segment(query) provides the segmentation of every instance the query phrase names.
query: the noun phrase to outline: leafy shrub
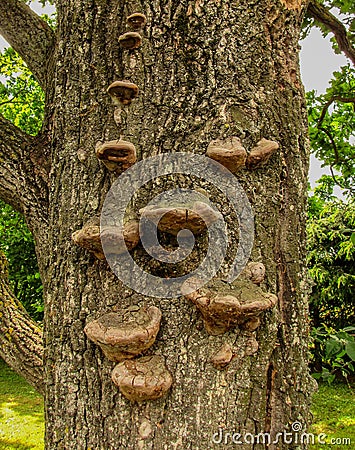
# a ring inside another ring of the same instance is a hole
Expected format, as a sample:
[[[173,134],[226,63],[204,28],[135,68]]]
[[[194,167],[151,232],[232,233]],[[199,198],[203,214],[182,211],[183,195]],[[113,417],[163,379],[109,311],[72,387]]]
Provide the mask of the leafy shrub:
[[[354,326],[347,327],[338,331],[324,325],[317,328],[313,328],[312,332],[313,344],[313,359],[311,363],[317,372],[312,374],[314,378],[326,381],[330,384],[334,381],[337,376],[343,376],[348,383],[349,375],[355,374],[355,339],[353,334],[355,330]]]

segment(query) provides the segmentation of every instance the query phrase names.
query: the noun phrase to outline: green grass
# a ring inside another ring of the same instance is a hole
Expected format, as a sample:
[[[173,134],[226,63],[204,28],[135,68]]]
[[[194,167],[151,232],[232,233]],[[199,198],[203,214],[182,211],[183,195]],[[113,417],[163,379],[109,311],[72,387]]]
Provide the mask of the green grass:
[[[43,450],[44,446],[43,442],[44,430],[43,405],[43,399],[39,394],[18,375],[14,372],[0,359],[0,450]]]
[[[35,392],[33,388],[26,383],[23,378],[15,373],[0,359],[0,450],[43,450],[44,419],[43,414],[43,401],[41,396]],[[355,392],[343,384],[335,384],[331,386],[322,383],[313,398],[313,404],[314,424],[309,432],[314,434],[317,443],[317,435],[324,432],[327,436],[325,445],[317,444],[310,446],[310,450],[342,450],[355,448]],[[343,441],[339,444],[330,444],[331,439],[345,439],[350,439],[350,445]]]
[[[326,384],[321,384],[318,391],[314,396],[312,410],[314,417],[314,422],[310,432],[316,435],[324,433],[328,436],[325,440],[328,443],[324,445],[316,444],[309,447],[313,450],[355,449],[355,392],[344,384],[336,383],[330,386]],[[335,439],[339,441],[332,444],[331,445],[331,439]],[[350,439],[350,443],[343,440]]]

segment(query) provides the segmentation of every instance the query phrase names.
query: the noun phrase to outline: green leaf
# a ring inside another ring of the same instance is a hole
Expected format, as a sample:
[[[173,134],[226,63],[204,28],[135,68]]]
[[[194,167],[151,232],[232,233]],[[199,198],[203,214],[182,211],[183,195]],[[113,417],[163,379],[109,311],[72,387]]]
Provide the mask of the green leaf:
[[[348,341],[345,346],[345,348],[347,355],[352,359],[350,360],[355,361],[355,342],[351,341]]]

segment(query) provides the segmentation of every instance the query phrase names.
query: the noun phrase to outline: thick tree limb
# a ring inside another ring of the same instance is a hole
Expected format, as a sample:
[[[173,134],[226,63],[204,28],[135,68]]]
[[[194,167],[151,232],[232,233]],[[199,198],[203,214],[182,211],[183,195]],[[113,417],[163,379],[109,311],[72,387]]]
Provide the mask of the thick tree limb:
[[[48,164],[43,155],[44,144],[40,143],[40,137],[35,137],[28,135],[15,126],[9,121],[0,115],[0,198],[10,205],[16,210],[25,214],[30,221],[31,217],[38,217],[46,209],[47,193]]]
[[[42,87],[45,89],[47,77],[47,67],[53,47],[54,38],[54,34],[48,25],[33,11],[24,3],[17,0],[0,0],[0,33],[6,40],[22,57]]]
[[[9,121],[0,115],[0,196],[4,201],[12,206],[16,210],[23,213],[23,207],[21,197],[21,191],[23,188],[19,174],[19,167],[23,152],[21,150],[31,146],[33,138],[32,138],[15,126]]]
[[[7,262],[4,254],[0,251],[0,355],[4,360],[8,364],[18,373],[24,377],[36,390],[43,394],[44,390],[43,363],[43,341],[42,332],[37,325],[29,316],[21,304],[16,298],[9,287],[8,281]]]
[[[311,0],[308,7],[307,11],[309,15],[317,21],[321,23],[329,29],[334,35],[340,50],[351,60],[355,66],[355,49],[352,45],[348,37],[346,28],[326,7],[319,3],[315,0]]]

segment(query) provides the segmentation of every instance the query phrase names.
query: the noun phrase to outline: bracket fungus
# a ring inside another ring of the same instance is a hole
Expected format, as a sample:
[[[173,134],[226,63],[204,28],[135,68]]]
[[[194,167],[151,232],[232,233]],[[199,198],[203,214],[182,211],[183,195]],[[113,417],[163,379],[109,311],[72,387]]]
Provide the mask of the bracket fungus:
[[[147,22],[146,16],[144,14],[140,13],[134,13],[127,17],[127,22],[129,26],[135,30],[138,30],[143,29]]]
[[[240,139],[236,137],[230,137],[224,140],[218,139],[213,141],[208,145],[207,152],[207,156],[225,166],[230,172],[235,173],[244,166],[247,158],[247,153],[245,149],[242,144]]]
[[[140,34],[136,32],[127,32],[122,35],[118,38],[119,43],[122,48],[131,50],[136,49],[140,47],[142,43],[142,38]]]
[[[257,144],[256,146],[252,148],[247,158],[246,164],[248,169],[252,169],[264,166],[269,160],[273,153],[279,148],[279,144],[277,142],[269,140],[262,138]]]
[[[101,230],[99,224],[94,224],[90,222],[84,225],[82,229],[76,231],[72,234],[72,238],[75,244],[92,252],[97,258],[101,260],[105,259],[105,255],[103,249],[102,244],[104,244],[105,252],[109,254],[122,254],[126,249],[130,251],[137,246],[140,238],[139,231],[139,222],[132,220],[124,224],[123,233],[120,227],[107,227]]]
[[[163,207],[152,205],[146,207],[140,210],[140,214],[157,225],[159,230],[176,236],[181,230],[186,229],[190,230],[194,234],[201,234],[209,226],[220,218],[220,213],[211,208],[208,204],[196,201],[189,209],[185,207]]]
[[[127,360],[120,363],[115,367],[112,373],[112,380],[119,388],[121,393],[130,400],[139,402],[146,400],[153,400],[164,396],[170,388],[172,384],[172,377],[165,364],[165,359],[161,356],[154,355],[140,358],[133,360]]]
[[[127,141],[121,140],[116,141],[110,141],[98,146],[96,150],[96,154],[99,160],[102,161],[109,170],[117,172],[126,170],[134,164],[137,160],[136,154],[136,150],[135,146],[131,143]]]
[[[251,262],[247,264],[247,265],[240,275],[239,279],[248,279],[254,283],[255,284],[260,285],[263,281],[265,277],[265,267],[263,263],[257,262]]]
[[[139,230],[139,222],[135,220],[131,220],[124,224],[123,233],[120,227],[116,227],[112,226],[101,229],[101,241],[104,247],[106,254],[110,254],[117,255],[121,254],[128,249],[130,251],[138,245],[140,237]]]
[[[115,105],[130,105],[133,99],[137,98],[139,90],[137,85],[128,81],[125,80],[121,81],[115,81],[108,87],[107,92],[111,97]]]
[[[214,367],[218,369],[222,369],[226,367],[231,361],[233,358],[233,352],[231,346],[227,343],[226,343],[222,345],[222,347],[211,357],[211,362]]]
[[[192,301],[201,313],[206,331],[212,335],[221,335],[237,325],[241,325],[257,317],[263,312],[274,307],[277,302],[277,296],[271,293],[265,293],[257,286],[249,280],[236,280],[230,285],[216,281],[212,287],[204,287],[193,292],[186,294],[191,291],[190,287],[194,284],[194,279],[188,279],[182,287],[182,294],[188,299]]]
[[[142,353],[153,345],[160,327],[161,313],[157,307],[152,306],[148,308],[141,308],[137,310],[129,311],[122,313],[107,313],[98,319],[88,323],[84,330],[88,338],[100,347],[107,358],[113,361],[118,362],[126,359],[130,359]]]
[[[72,235],[72,239],[75,244],[83,248],[88,250],[93,253],[98,259],[103,260],[105,259],[104,253],[102,247],[100,236],[100,225],[92,223],[88,222],[90,223],[85,224],[82,229],[75,231]]]

